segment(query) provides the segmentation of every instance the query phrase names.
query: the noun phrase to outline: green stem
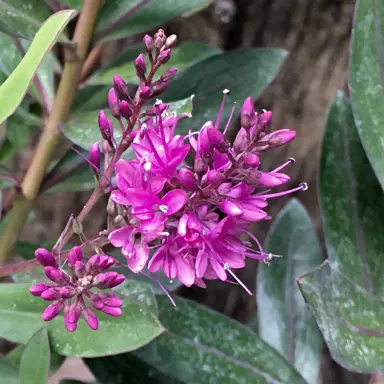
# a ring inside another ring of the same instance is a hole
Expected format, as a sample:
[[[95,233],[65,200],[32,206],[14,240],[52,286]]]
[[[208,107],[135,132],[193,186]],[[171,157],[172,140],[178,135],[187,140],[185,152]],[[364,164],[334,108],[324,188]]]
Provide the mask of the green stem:
[[[76,45],[76,50],[75,55],[68,50],[66,53],[66,61],[63,73],[53,105],[51,113],[41,136],[30,165],[21,186],[22,191],[22,195],[14,201],[13,206],[7,217],[7,226],[0,240],[0,265],[4,265],[9,258],[13,248],[23,228],[34,202],[38,195],[43,178],[55,151],[61,139],[60,124],[67,119],[79,81],[81,70],[87,54],[95,23],[98,10],[103,0],[84,0],[82,12],[80,14],[75,30],[73,40]]]

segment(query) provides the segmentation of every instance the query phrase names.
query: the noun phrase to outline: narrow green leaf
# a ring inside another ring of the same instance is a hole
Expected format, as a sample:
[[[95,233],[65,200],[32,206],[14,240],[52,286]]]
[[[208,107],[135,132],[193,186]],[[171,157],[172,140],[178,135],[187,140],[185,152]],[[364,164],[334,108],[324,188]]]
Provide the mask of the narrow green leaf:
[[[47,328],[45,327],[35,333],[28,342],[22,356],[20,364],[20,384],[47,384],[50,362],[50,349]]]
[[[90,85],[86,87],[79,90],[76,94],[74,100],[72,112],[75,115],[80,112],[87,111],[92,111],[103,108],[108,106],[107,102],[108,90],[112,87],[112,83],[108,86],[99,86],[101,85],[92,86]]]
[[[173,101],[183,99],[191,95],[195,95],[193,102],[194,107],[192,120],[180,121],[178,125],[178,133],[185,133],[190,129],[199,129],[207,120],[215,120],[223,94],[223,90],[228,88],[231,92],[227,96],[227,102],[224,110],[222,127],[229,115],[235,101],[239,104],[236,112],[239,112],[242,103],[247,96],[257,98],[277,74],[286,55],[285,51],[277,49],[252,49],[248,50],[227,52],[213,56],[187,69],[176,79],[171,84],[163,99],[167,101]]]
[[[352,38],[352,46],[350,60],[350,66],[349,85],[354,115],[358,131],[368,157],[383,188],[384,186],[384,141],[380,139],[382,135],[384,123],[384,1],[379,0],[359,0],[356,5],[355,16]]]
[[[178,69],[178,73],[209,57],[221,53],[218,49],[202,43],[196,42],[186,42],[172,50],[172,56],[168,63],[162,66],[158,74],[165,72],[168,68],[175,67]],[[111,85],[113,77],[116,74],[120,75],[126,82],[137,84],[138,80],[133,61],[134,57],[129,60],[131,61],[126,61],[117,66],[114,66],[101,71],[95,74],[88,82],[90,84],[98,84]],[[142,52],[142,47],[140,46],[138,53]]]
[[[65,357],[56,353],[52,352],[51,351],[50,362],[50,367],[49,371],[50,375],[53,375],[60,367],[63,363],[65,359]],[[15,364],[20,365],[21,359],[24,352],[26,348],[26,345],[19,345],[15,348],[9,353],[8,353],[6,357],[14,362]]]
[[[289,365],[287,361],[260,339],[248,328],[220,314],[195,303],[184,299],[176,300],[177,307],[173,307],[168,298],[163,296],[157,296],[160,313],[160,319],[167,328],[168,332],[142,349],[135,351],[134,355],[161,372],[186,383],[202,383],[219,384],[278,383],[301,384],[305,383],[304,379]]]
[[[18,368],[16,364],[10,360],[2,357],[0,357],[0,382],[6,384],[20,384],[19,377],[19,372]]]
[[[114,356],[110,356],[101,358],[88,359],[84,359],[84,361],[95,377],[103,384],[123,384],[127,383],[134,384],[180,384],[183,382],[163,374],[135,356],[131,353],[127,353]]]
[[[304,207],[298,200],[291,199],[277,216],[270,230],[264,246],[265,250],[274,254],[283,255],[282,259],[275,259],[270,266],[260,263],[257,281],[258,326],[260,337],[284,356],[302,375],[308,383],[315,383],[319,372],[320,354],[322,342],[322,337],[314,319],[307,308],[294,279],[312,270],[323,261],[318,240],[310,218]]]
[[[32,39],[41,26],[44,20],[50,16],[50,12],[44,1],[20,0],[2,0],[0,3],[0,30],[10,35],[28,39]]]
[[[69,11],[62,11],[55,14],[48,19],[42,26],[36,35],[31,45],[26,54],[14,71],[0,87],[0,97],[3,101],[0,110],[0,124],[13,113],[22,100],[35,73],[38,67],[47,53],[57,41],[59,35],[63,30],[76,11],[71,10]]]
[[[371,295],[356,285],[332,268],[326,261],[320,268],[298,279],[298,284],[304,297],[322,332],[329,349],[334,360],[347,369],[366,373],[382,371],[384,367],[384,298]]]
[[[382,213],[384,209],[384,198],[383,193],[361,145],[354,122],[350,105],[344,95],[340,92],[336,97],[330,108],[323,143],[320,170],[320,203],[322,210],[325,237],[329,258],[337,269],[355,283],[371,292],[382,295],[384,291],[384,282],[382,276],[382,255],[384,251],[384,238],[377,235],[384,230],[384,222]]]
[[[108,40],[113,39],[125,38],[131,36],[143,33],[176,17],[192,11],[200,10],[204,6],[210,5],[206,0],[162,0],[161,2],[157,1],[151,1],[134,15],[129,21],[118,26],[108,33],[103,38]]]
[[[99,322],[99,329],[96,333],[88,327],[83,320],[79,321],[78,329],[73,334],[65,331],[62,314],[47,324],[42,321],[41,315],[48,303],[38,298],[31,296],[28,291],[30,284],[2,284],[0,292],[0,336],[14,342],[25,343],[39,329],[45,325],[47,325],[53,351],[66,356],[94,357],[117,354],[134,350],[146,344],[162,333],[164,329],[158,320],[150,310],[134,301],[126,298],[123,307],[123,315],[119,317],[112,317],[98,312]]]

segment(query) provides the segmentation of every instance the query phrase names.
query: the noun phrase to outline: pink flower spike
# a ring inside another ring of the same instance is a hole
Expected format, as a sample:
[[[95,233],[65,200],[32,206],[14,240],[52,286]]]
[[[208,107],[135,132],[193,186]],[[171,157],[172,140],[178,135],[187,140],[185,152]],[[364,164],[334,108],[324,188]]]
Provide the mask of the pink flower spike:
[[[121,308],[116,307],[112,307],[108,306],[105,305],[104,307],[100,309],[103,312],[111,316],[112,316],[116,317],[121,316],[122,312]]]
[[[69,276],[62,271],[55,267],[51,266],[47,266],[44,268],[44,272],[47,277],[54,282],[59,284],[68,283],[70,282]]]
[[[49,288],[50,287],[45,284],[38,284],[31,286],[29,290],[32,295],[35,296],[41,296],[41,295],[45,290]]]
[[[49,305],[44,311],[42,315],[42,319],[45,321],[49,321],[53,319],[58,315],[61,313],[64,308],[64,305],[60,300]]]
[[[97,330],[99,325],[99,322],[97,317],[91,309],[87,307],[84,307],[81,313],[84,319],[88,325],[92,330]]]
[[[35,256],[36,258],[42,266],[57,266],[56,260],[51,252],[44,248],[37,248],[35,252]]]

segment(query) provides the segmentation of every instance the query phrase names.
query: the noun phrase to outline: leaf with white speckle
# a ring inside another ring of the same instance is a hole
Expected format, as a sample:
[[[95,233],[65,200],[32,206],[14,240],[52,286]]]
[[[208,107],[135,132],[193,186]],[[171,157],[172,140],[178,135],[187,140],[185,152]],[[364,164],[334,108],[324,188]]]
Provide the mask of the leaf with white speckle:
[[[378,372],[384,370],[384,298],[369,294],[332,268],[326,261],[320,268],[296,280],[304,297],[322,332],[329,349],[334,360],[347,369],[364,373]]]

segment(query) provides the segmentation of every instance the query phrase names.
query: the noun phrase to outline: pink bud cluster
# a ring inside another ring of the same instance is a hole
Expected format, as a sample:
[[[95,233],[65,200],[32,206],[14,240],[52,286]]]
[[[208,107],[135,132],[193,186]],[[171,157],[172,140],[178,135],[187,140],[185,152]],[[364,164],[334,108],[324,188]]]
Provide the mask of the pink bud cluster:
[[[106,255],[93,255],[84,263],[81,247],[77,246],[70,250],[67,262],[69,269],[69,274],[59,267],[52,253],[42,247],[35,251],[35,257],[44,268],[44,273],[50,282],[33,285],[30,289],[30,293],[35,296],[39,296],[44,300],[53,302],[44,310],[42,317],[44,321],[50,321],[64,311],[64,323],[67,330],[73,333],[77,328],[78,321],[81,315],[92,330],[98,329],[98,319],[92,308],[112,316],[121,316],[122,300],[114,294],[101,291],[113,288],[119,285],[125,280],[124,276],[116,272],[107,270],[116,263],[115,259]]]
[[[169,279],[179,279],[185,286],[198,285],[205,288],[204,279],[214,279],[229,280],[229,275],[242,285],[232,270],[245,267],[245,257],[267,261],[273,256],[264,252],[256,238],[247,231],[250,223],[270,219],[266,211],[269,199],[306,189],[306,183],[289,191],[271,192],[271,188],[279,187],[289,182],[289,176],[281,172],[287,166],[293,163],[293,158],[270,172],[261,169],[261,155],[294,139],[295,132],[287,129],[271,132],[271,112],[256,113],[250,97],[246,99],[241,111],[241,127],[232,145],[226,136],[229,120],[223,132],[219,128],[225,102],[225,95],[215,123],[209,121],[197,132],[190,132],[187,138],[176,134],[177,122],[186,115],[176,116],[167,112],[168,106],[159,101],[149,108],[138,129],[130,134],[136,158],[130,161],[119,160],[115,168],[117,189],[111,193],[111,200],[120,208],[119,227],[110,233],[109,240],[116,247],[120,247],[130,269],[137,274],[147,267],[152,272],[162,270]],[[250,242],[239,239],[242,234],[248,234],[256,246],[255,250]],[[194,156],[193,166],[187,166],[185,162],[187,155]]]

